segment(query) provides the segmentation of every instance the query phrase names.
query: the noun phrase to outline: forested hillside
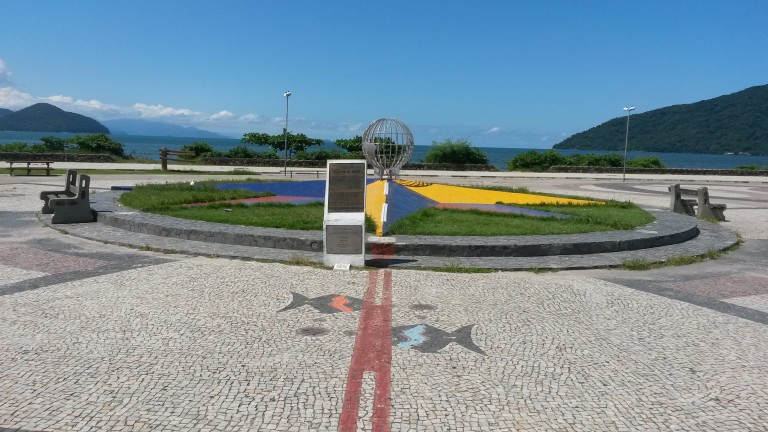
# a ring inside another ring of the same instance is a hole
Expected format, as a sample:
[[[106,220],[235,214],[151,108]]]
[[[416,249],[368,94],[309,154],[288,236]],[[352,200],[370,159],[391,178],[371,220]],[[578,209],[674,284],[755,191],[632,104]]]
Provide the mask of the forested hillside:
[[[744,153],[768,155],[768,85],[749,88],[739,92],[690,104],[676,105],[637,114],[633,113],[630,118],[628,147],[630,151],[674,152],[691,153]],[[553,147],[557,149],[624,150],[627,116],[621,116],[568,138]]]
[[[0,114],[0,131],[18,131],[51,132],[94,133],[111,133],[107,128],[94,119],[75,113],[67,112],[47,103],[38,103],[18,111],[8,113],[4,115]]]

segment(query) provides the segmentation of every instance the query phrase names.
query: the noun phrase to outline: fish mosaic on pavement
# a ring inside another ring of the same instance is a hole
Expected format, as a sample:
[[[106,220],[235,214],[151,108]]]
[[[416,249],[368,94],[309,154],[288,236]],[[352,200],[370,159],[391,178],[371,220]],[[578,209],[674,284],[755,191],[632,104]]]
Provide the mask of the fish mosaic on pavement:
[[[717,260],[693,266],[646,272],[599,271],[534,274],[528,272],[471,274],[403,270],[338,272],[279,264],[152,253],[76,239],[40,226],[31,210],[12,207],[22,197],[0,192],[0,297],[0,430],[48,431],[327,430],[431,431],[526,430],[601,430],[760,431],[768,424],[768,334],[765,323],[740,317],[727,309],[697,305],[679,292],[755,310],[766,307],[764,256],[768,241],[748,239],[742,249]],[[34,195],[34,186],[21,195]]]

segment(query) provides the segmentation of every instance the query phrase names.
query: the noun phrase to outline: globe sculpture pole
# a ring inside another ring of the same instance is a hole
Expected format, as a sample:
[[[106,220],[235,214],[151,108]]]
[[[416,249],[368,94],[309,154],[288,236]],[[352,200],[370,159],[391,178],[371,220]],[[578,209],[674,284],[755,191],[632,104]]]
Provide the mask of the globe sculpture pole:
[[[382,118],[371,123],[363,134],[362,147],[365,158],[369,164],[373,167],[375,175],[380,179],[388,178],[389,179],[398,178],[400,170],[410,159],[413,152],[414,143],[411,131],[401,120]]]

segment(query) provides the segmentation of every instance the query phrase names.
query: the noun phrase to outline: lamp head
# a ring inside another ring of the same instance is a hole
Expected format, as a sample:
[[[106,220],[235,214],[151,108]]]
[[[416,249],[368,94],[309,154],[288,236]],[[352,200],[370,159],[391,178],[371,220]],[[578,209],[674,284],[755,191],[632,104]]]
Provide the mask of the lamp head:
[[[286,91],[284,94],[285,97],[288,97],[292,95],[293,94],[289,91]]]
[[[622,109],[629,112],[636,109],[636,107],[632,106],[628,106],[630,107],[625,107]]]

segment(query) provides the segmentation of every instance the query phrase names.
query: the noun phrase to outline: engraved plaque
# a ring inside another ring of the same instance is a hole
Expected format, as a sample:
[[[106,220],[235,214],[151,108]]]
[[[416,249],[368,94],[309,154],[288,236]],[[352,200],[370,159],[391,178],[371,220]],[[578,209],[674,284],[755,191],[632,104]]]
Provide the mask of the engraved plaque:
[[[326,254],[350,255],[363,254],[363,227],[359,225],[326,225]]]
[[[365,212],[365,188],[366,170],[367,168],[365,163],[331,163],[328,168],[329,172],[328,179],[328,213],[351,212]]]

